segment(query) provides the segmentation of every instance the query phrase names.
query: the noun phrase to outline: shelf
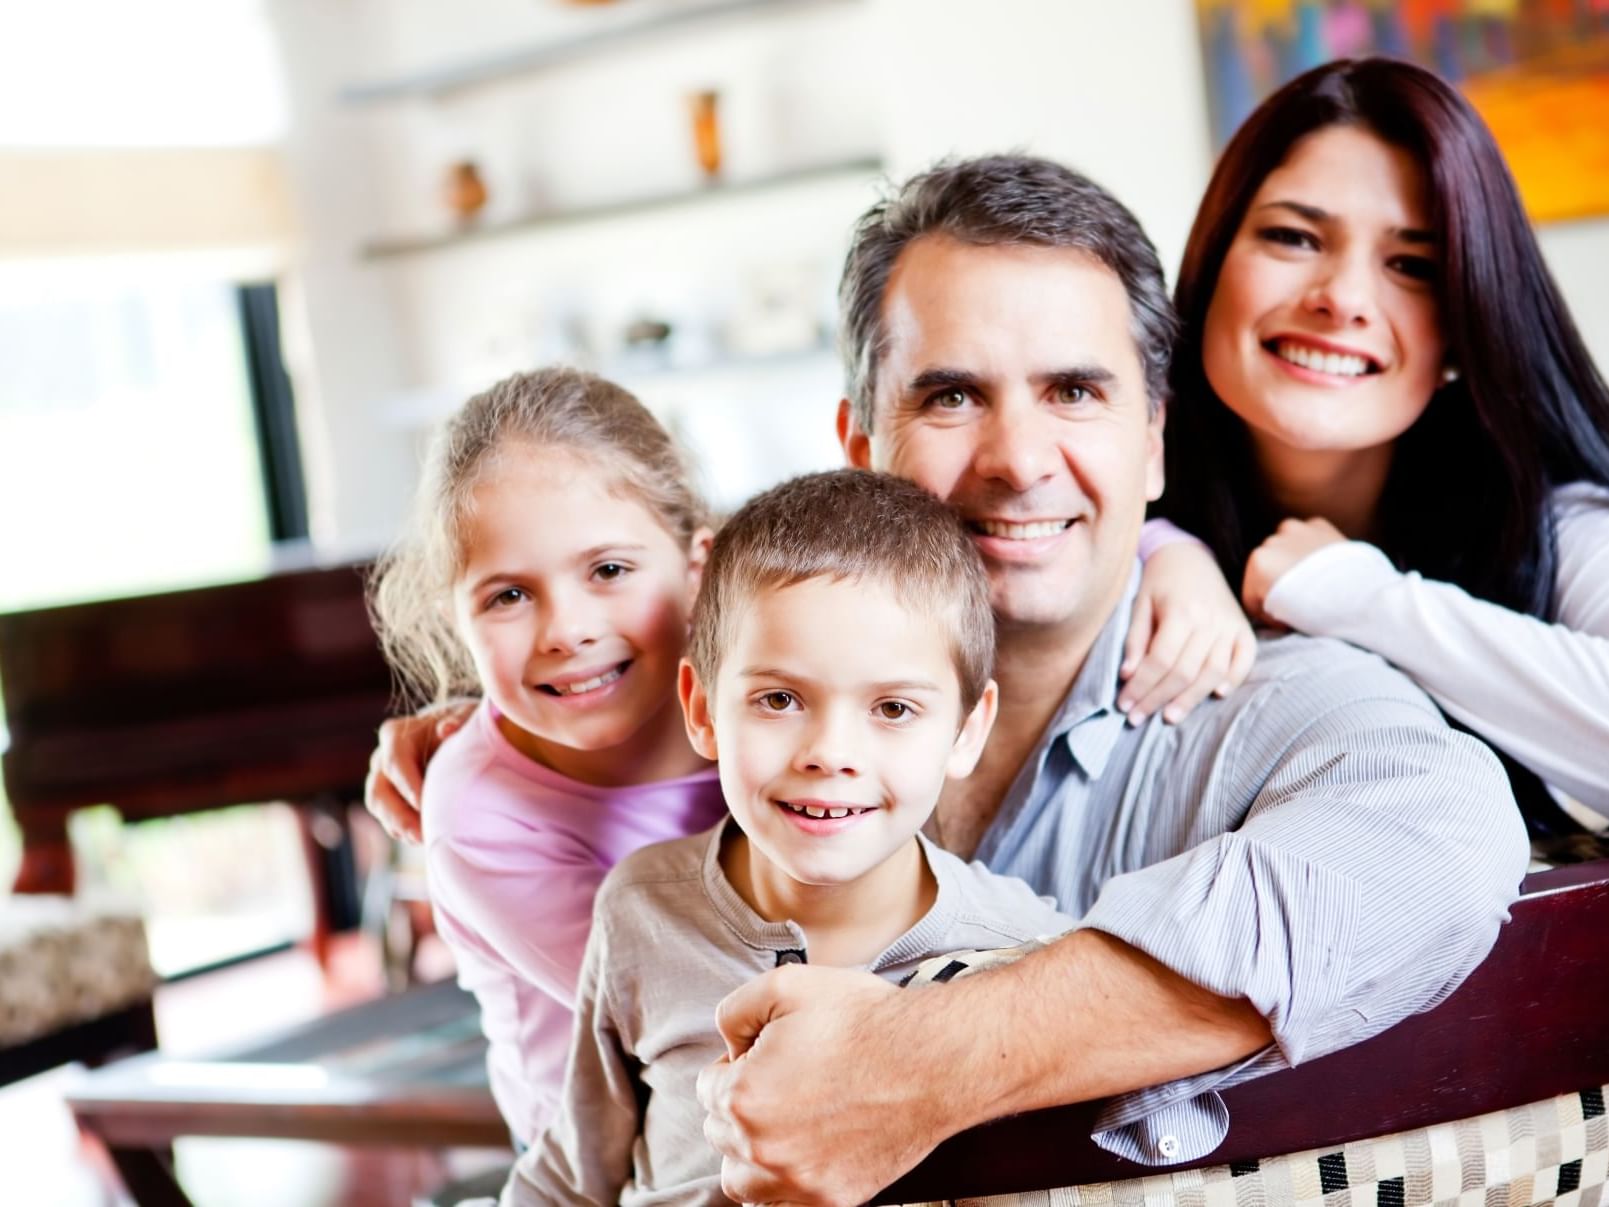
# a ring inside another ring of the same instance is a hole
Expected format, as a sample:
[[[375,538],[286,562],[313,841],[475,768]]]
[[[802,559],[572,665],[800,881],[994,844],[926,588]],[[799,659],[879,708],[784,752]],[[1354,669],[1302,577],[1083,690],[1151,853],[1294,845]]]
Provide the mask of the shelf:
[[[433,234],[374,239],[362,245],[362,256],[369,260],[379,260],[443,249],[516,233],[526,233],[670,209],[722,198],[756,194],[838,177],[872,178],[883,170],[881,158],[869,156],[780,171],[766,176],[727,182],[716,182],[700,188],[680,190],[571,209],[538,211],[496,222],[482,222]]]
[[[348,86],[338,93],[341,102],[352,105],[365,105],[413,97],[438,97],[510,77],[563,64],[633,42],[725,18],[771,11],[794,13],[808,4],[828,2],[824,0],[711,0],[630,22],[619,22],[586,32],[560,37],[494,55],[488,55],[391,78]]]

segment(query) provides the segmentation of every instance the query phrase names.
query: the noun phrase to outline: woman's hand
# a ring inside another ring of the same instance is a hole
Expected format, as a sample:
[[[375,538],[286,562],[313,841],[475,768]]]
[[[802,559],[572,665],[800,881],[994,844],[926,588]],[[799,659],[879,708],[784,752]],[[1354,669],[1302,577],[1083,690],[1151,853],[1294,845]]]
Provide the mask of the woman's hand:
[[[1265,610],[1267,597],[1280,577],[1309,555],[1328,545],[1347,540],[1346,536],[1325,518],[1301,520],[1287,518],[1280,523],[1274,533],[1253,552],[1248,560],[1242,586],[1241,597],[1248,613],[1261,620],[1271,621]]]
[[[1221,697],[1244,681],[1255,659],[1255,635],[1209,551],[1195,540],[1180,540],[1160,548],[1146,560],[1127,638],[1117,706],[1135,726],[1159,710],[1169,724],[1180,721],[1210,692]]]
[[[459,700],[429,708],[410,716],[385,720],[379,729],[377,746],[372,755],[365,784],[365,806],[392,838],[418,843],[422,838],[420,806],[424,769],[444,739],[463,726],[477,705],[473,700]]]

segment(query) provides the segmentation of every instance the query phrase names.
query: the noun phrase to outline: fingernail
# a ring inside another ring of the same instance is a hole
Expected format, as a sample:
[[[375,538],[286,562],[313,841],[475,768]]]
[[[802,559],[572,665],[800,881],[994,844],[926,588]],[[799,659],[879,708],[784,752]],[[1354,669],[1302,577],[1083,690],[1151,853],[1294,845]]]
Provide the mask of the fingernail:
[[[1183,715],[1182,709],[1171,707],[1165,709],[1162,715],[1165,723],[1172,724],[1177,723]]]
[[[1137,727],[1144,723],[1147,718],[1145,714],[1136,710],[1127,714],[1127,723],[1132,727]]]
[[[1133,703],[1131,699],[1120,696],[1117,702],[1117,706],[1120,712],[1127,714],[1131,708]]]

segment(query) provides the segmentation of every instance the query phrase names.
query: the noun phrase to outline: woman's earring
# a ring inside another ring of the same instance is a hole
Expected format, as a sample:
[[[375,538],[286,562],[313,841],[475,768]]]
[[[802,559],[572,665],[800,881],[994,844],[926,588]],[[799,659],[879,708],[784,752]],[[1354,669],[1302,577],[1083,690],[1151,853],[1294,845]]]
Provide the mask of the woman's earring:
[[[1440,377],[1440,382],[1443,387],[1450,385],[1459,379],[1460,373],[1457,367],[1452,365],[1447,365],[1442,371]]]

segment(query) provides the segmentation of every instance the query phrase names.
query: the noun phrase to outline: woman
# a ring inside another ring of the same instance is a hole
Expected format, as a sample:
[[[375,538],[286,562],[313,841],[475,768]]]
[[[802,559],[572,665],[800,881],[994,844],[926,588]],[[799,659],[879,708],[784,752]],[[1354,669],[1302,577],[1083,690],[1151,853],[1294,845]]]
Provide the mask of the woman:
[[[1609,396],[1548,273],[1498,148],[1468,103],[1431,73],[1402,62],[1374,59],[1334,62],[1297,78],[1267,100],[1237,132],[1215,169],[1185,252],[1176,297],[1185,332],[1174,361],[1164,514],[1206,539],[1253,614],[1311,634],[1338,636],[1380,653],[1415,678],[1450,716],[1484,738],[1503,755],[1534,830],[1548,834],[1574,830],[1537,779],[1609,814]]]

